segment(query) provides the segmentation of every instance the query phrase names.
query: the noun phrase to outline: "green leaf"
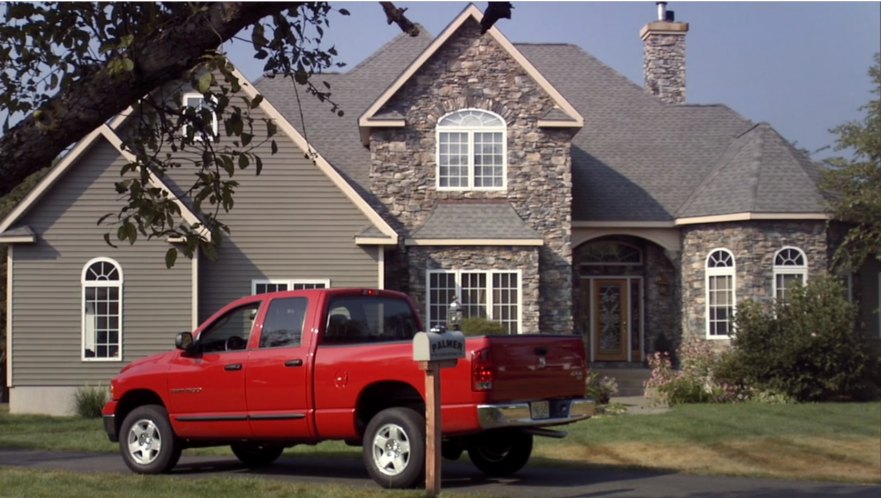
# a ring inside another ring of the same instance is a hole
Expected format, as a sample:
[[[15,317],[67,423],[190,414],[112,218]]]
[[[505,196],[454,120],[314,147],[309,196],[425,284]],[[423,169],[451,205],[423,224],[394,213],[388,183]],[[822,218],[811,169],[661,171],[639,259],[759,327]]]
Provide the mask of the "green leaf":
[[[178,256],[178,252],[176,248],[172,247],[166,252],[165,259],[165,263],[167,268],[172,268],[175,264],[176,260]]]
[[[255,156],[256,174],[256,175],[260,175],[262,171],[263,167],[263,163],[261,158],[259,156]]]
[[[240,154],[238,157],[238,165],[240,169],[246,169],[249,164],[249,160],[246,154]]]
[[[278,147],[274,139],[271,142],[271,152],[273,155],[277,153],[278,151]]]
[[[262,103],[264,99],[262,95],[258,94],[251,100],[250,107],[251,109],[255,109]]]
[[[198,83],[198,91],[203,94],[207,92],[210,88],[214,80],[212,73],[209,72],[204,74],[199,78]]]

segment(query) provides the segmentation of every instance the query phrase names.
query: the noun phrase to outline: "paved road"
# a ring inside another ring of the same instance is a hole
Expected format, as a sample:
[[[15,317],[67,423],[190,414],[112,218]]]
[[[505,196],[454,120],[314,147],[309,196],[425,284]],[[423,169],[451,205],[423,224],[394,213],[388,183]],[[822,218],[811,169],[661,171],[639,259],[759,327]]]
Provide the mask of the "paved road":
[[[881,498],[881,486],[863,486],[829,483],[707,476],[697,476],[658,472],[596,468],[574,470],[527,466],[513,479],[485,479],[465,458],[464,462],[444,462],[442,489],[520,498],[642,497],[732,498],[737,497],[830,497]],[[276,464],[258,471],[244,469],[233,457],[183,457],[172,475],[200,477],[216,475],[261,477],[290,481],[344,484],[355,486],[376,486],[367,476],[358,458],[316,458],[312,456],[284,455]],[[0,465],[87,472],[129,473],[118,454],[74,453],[0,449]]]

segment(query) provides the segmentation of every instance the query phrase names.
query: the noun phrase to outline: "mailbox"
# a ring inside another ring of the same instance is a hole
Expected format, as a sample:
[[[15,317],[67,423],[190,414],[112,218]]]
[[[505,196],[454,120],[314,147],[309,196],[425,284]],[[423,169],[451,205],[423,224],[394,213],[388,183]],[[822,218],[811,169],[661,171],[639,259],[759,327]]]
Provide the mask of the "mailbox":
[[[465,357],[465,337],[460,331],[448,331],[443,333],[425,332],[418,332],[413,339],[413,361],[435,361],[452,360]]]

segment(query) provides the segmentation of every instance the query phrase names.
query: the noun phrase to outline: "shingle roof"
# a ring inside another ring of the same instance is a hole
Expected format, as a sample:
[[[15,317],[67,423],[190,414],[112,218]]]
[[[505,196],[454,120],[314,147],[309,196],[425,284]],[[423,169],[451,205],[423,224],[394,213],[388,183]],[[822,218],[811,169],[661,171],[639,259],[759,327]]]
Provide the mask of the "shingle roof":
[[[526,224],[518,215],[509,203],[438,203],[430,216],[422,227],[414,231],[413,238],[420,239],[509,239],[513,241],[520,240],[540,240],[541,236]]]
[[[760,123],[733,140],[712,171],[677,213],[679,218],[750,212],[755,213],[812,213],[821,212],[822,200],[812,177],[814,171],[810,162],[766,123]]]
[[[742,156],[732,157],[741,142],[757,140],[754,124],[723,105],[667,105],[575,45],[552,44],[514,44],[584,118],[584,127],[572,138],[573,221],[669,221],[682,216],[704,216],[744,206],[781,213],[823,212],[811,173],[817,167],[765,124],[760,139],[768,144],[754,164]],[[348,73],[317,76],[317,80],[331,84],[332,98],[346,113],[341,119],[331,112],[329,105],[303,94],[299,101],[306,119],[305,137],[375,206],[379,204],[369,191],[370,151],[361,145],[357,119],[432,41],[423,28],[419,37],[400,35]],[[281,79],[262,79],[255,85],[298,129],[303,130],[292,82]],[[757,188],[734,194],[732,189],[721,206],[708,193],[723,190],[740,174],[755,166]],[[697,196],[699,190],[708,196]]]

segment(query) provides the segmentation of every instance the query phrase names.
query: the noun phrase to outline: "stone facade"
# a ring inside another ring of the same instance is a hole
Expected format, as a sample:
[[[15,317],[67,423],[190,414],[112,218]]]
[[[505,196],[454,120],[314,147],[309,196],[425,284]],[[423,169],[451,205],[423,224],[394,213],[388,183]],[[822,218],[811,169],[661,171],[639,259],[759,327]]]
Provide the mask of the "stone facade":
[[[432,269],[479,270],[496,269],[500,270],[515,269],[521,270],[521,331],[525,333],[552,332],[559,333],[563,331],[545,330],[540,328],[539,304],[540,300],[539,288],[540,284],[538,247],[513,248],[505,247],[496,248],[492,247],[463,248],[453,247],[410,247],[409,260],[411,264],[409,287],[411,296],[420,312],[426,320],[426,271]]]
[[[683,23],[659,21],[651,23],[644,27],[641,36],[644,43],[644,65],[645,87],[647,91],[667,103],[677,104],[685,102],[686,94],[685,50],[685,35],[688,30],[688,23]]]
[[[723,248],[731,251],[735,259],[735,295],[737,302],[747,298],[762,302],[768,302],[772,299],[773,277],[773,259],[776,252],[786,246],[798,247],[806,254],[808,277],[827,271],[829,250],[825,222],[819,221],[792,222],[778,221],[753,221],[719,224],[703,224],[684,227],[681,263],[682,325],[683,334],[706,337],[706,291],[705,272],[706,258],[713,249]]]
[[[572,331],[571,228],[572,182],[570,145],[575,129],[547,129],[538,127],[538,120],[554,107],[554,101],[490,35],[480,35],[478,23],[472,19],[467,21],[411,78],[378,114],[393,112],[404,117],[407,126],[401,128],[372,130],[369,144],[372,157],[370,180],[371,190],[391,217],[394,226],[408,236],[423,225],[439,201],[447,202],[503,199],[511,203],[518,215],[545,240],[538,252],[537,270],[540,276],[539,293],[535,297],[540,307],[539,328],[546,331],[567,332]],[[436,187],[436,123],[448,113],[467,108],[486,110],[500,115],[507,124],[507,189],[494,191],[438,191]],[[410,247],[408,259],[411,284],[419,280],[425,269],[418,253]],[[485,248],[485,258],[500,257],[500,248]],[[521,250],[510,247],[508,257],[515,257]],[[472,253],[473,249],[460,248],[463,255]],[[444,249],[451,255],[456,250]]]

